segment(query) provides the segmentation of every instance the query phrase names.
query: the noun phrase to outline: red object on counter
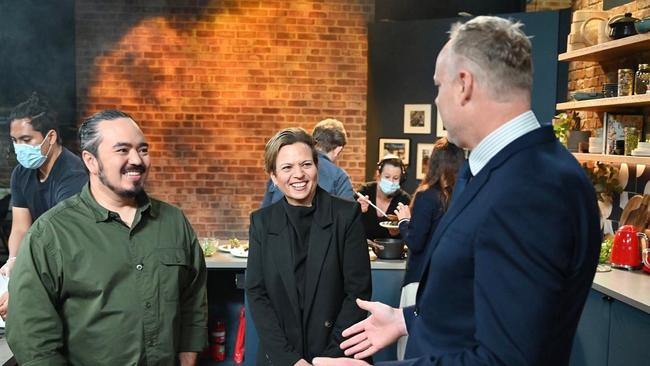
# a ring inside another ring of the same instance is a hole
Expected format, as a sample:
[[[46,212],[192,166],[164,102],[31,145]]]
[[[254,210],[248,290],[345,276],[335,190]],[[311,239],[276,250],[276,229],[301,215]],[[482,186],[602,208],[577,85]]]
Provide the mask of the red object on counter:
[[[210,331],[210,353],[214,361],[225,361],[225,324],[221,321],[217,321],[212,327]]]
[[[236,340],[234,352],[233,359],[237,364],[241,364],[244,360],[245,338],[245,307],[240,308],[239,323]]]
[[[643,271],[647,273],[650,273],[650,248],[644,248],[642,252]]]
[[[611,263],[612,267],[620,268],[630,270],[640,268],[642,263],[641,252],[641,241],[643,240],[648,244],[648,238],[644,233],[638,232],[633,225],[624,225],[616,231],[613,242],[611,256]]]

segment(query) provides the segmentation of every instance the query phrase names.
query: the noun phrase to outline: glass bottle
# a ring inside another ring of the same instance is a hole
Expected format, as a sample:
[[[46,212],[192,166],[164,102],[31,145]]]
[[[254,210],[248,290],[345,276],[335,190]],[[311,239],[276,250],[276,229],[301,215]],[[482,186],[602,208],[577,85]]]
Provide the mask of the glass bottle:
[[[634,71],[631,69],[618,69],[618,96],[628,96],[633,94],[634,88]]]
[[[639,64],[638,69],[635,74],[635,94],[646,94],[647,87],[650,83],[650,64]]]
[[[624,127],[624,155],[631,155],[632,151],[638,147],[638,143],[640,139],[640,134],[638,129],[634,127]]]

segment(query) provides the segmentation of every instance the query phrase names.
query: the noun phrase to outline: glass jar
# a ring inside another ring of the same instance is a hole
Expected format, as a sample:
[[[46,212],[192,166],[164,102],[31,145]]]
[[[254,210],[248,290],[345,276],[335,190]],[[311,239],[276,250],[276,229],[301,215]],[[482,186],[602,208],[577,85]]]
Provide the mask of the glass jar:
[[[635,94],[646,94],[648,87],[650,83],[650,64],[639,64],[638,69],[635,74]]]
[[[638,147],[638,144],[640,140],[640,132],[637,128],[633,127],[624,127],[624,155],[631,155],[631,152]]]
[[[618,69],[618,96],[628,96],[633,94],[634,78],[634,71],[631,69]]]

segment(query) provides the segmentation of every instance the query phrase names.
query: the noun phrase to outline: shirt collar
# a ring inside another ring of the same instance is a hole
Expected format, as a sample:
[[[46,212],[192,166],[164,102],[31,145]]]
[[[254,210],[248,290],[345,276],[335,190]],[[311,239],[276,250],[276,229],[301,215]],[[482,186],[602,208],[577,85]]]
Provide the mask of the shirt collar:
[[[102,206],[95,200],[90,191],[90,181],[82,189],[80,196],[82,200],[92,212],[97,222],[108,221],[114,213]],[[144,192],[137,197],[138,206],[137,213],[148,213],[150,216],[155,218],[157,215],[157,210],[149,198],[147,194]]]
[[[331,162],[331,159],[326,155],[327,154],[319,150],[317,150],[317,152],[319,157],[320,158],[318,159],[323,158]]]
[[[471,152],[469,159],[470,170],[473,176],[476,176],[488,162],[504,148],[518,138],[529,132],[541,127],[533,112],[530,110],[523,113],[509,121],[495,130],[483,139],[479,143]]]

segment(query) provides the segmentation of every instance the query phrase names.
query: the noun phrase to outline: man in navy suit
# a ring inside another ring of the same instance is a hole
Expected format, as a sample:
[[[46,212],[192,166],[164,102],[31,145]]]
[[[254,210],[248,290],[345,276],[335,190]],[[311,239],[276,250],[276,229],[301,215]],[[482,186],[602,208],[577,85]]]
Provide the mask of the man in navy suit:
[[[376,302],[356,301],[372,315],[349,328],[342,334],[350,338],[341,344],[348,355],[363,359],[408,333],[409,337],[404,361],[384,365],[567,365],[569,359],[573,336],[595,272],[601,238],[595,191],[576,160],[556,139],[550,126],[541,126],[530,109],[532,75],[531,44],[519,24],[500,18],[482,16],[452,27],[450,39],[438,56],[434,78],[438,91],[436,102],[451,141],[457,145],[471,150],[463,182],[460,177],[450,208],[433,234],[429,262],[421,280],[415,306],[401,310]],[[364,365],[361,360],[315,359],[314,366]]]

